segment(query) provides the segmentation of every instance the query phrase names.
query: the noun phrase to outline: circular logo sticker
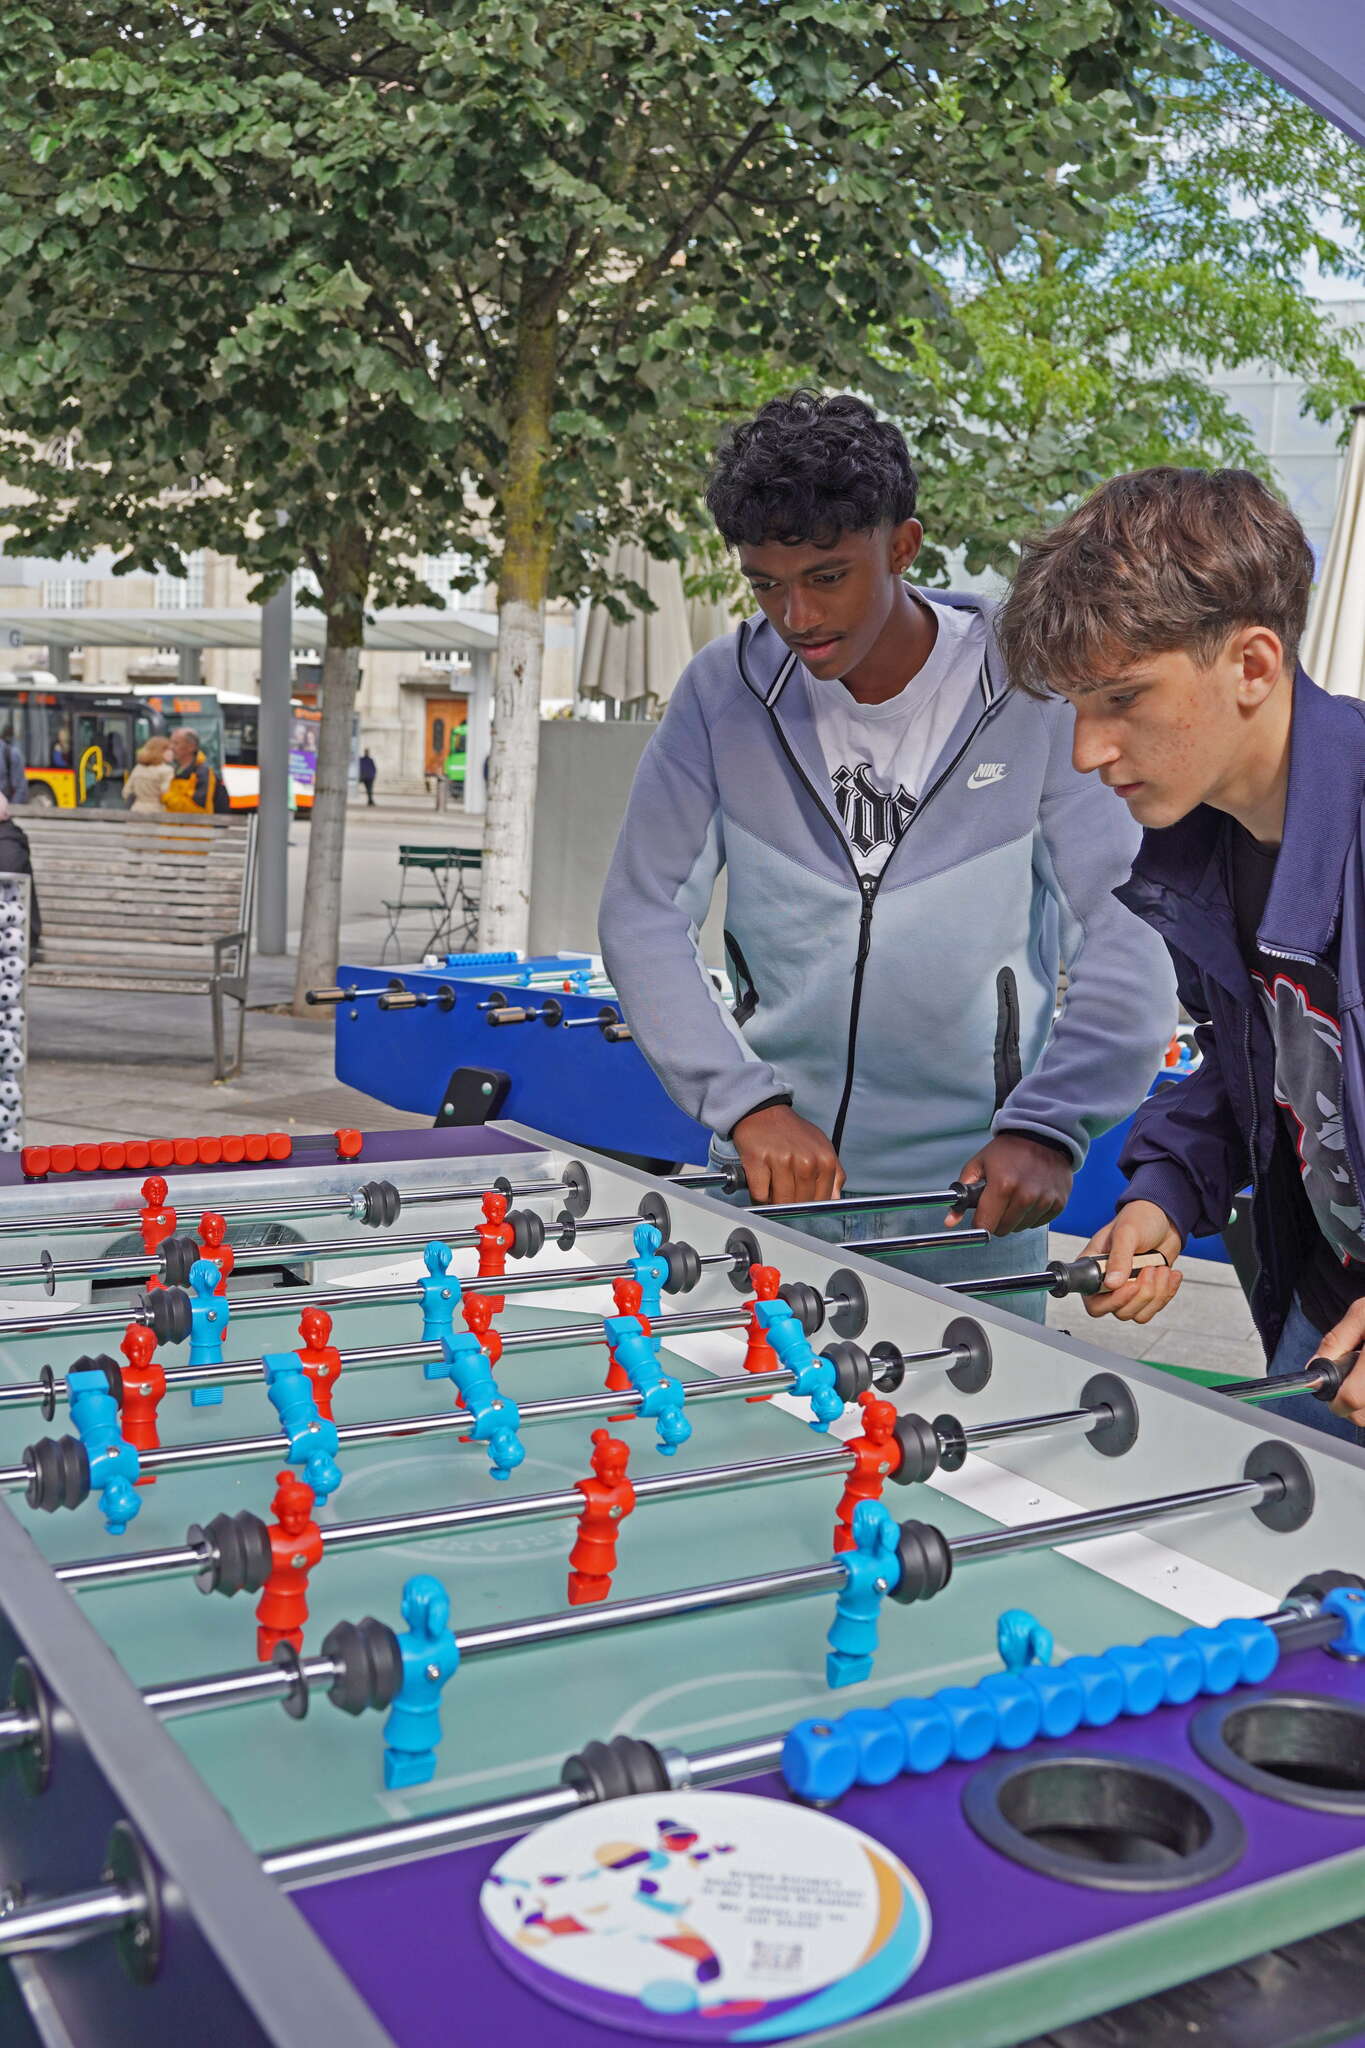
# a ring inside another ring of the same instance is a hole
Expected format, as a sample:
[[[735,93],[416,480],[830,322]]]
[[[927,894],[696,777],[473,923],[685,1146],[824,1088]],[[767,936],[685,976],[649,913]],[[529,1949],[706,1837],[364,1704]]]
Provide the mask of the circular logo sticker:
[[[487,1877],[480,1896],[484,1930],[498,1959],[534,1989],[583,2018],[676,2040],[759,2041],[786,2039],[847,2021],[883,2002],[912,1976],[928,1946],[931,1915],[923,1891],[902,1863],[866,1834],[823,1812],[742,1794],[685,1790],[614,1800],[563,1816],[510,1845]]]

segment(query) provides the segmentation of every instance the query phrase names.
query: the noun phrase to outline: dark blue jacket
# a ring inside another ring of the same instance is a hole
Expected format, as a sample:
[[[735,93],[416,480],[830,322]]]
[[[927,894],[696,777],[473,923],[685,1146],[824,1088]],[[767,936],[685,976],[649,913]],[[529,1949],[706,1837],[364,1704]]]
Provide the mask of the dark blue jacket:
[[[1185,1238],[1221,1231],[1240,1188],[1253,1184],[1252,1233],[1260,1269],[1250,1306],[1268,1355],[1275,1349],[1289,1308],[1305,1249],[1283,1227],[1288,1205],[1277,1201],[1272,1164],[1278,1121],[1274,1095],[1274,1044],[1239,948],[1226,871],[1227,818],[1203,805],[1173,827],[1145,833],[1131,876],[1115,894],[1164,937],[1176,967],[1180,998],[1194,1021],[1203,1064],[1189,1080],[1160,1090],[1139,1108],[1119,1165],[1129,1179],[1125,1199],[1147,1199],[1162,1207]],[[1263,950],[1290,961],[1323,962],[1337,937],[1346,1158],[1358,1188],[1365,1187],[1365,704],[1322,691],[1299,670],[1295,680],[1285,831],[1258,937]]]

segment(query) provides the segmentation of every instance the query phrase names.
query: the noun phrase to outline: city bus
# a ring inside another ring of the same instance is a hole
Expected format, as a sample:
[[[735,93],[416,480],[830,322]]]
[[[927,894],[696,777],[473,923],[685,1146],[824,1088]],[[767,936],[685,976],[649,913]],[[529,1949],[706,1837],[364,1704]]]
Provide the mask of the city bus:
[[[224,748],[224,777],[233,810],[256,810],[259,802],[259,698],[244,693],[220,692],[218,698],[223,720]],[[289,767],[292,806],[296,811],[311,812],[316,772],[317,739],[321,716],[318,707],[291,698]]]
[[[215,693],[157,685],[106,688],[59,682],[48,675],[19,676],[0,682],[0,736],[14,740],[25,758],[30,804],[48,807],[122,807],[124,781],[140,747],[153,735],[167,735],[179,726],[191,726],[198,734],[206,757],[215,770],[222,770],[224,725]]]

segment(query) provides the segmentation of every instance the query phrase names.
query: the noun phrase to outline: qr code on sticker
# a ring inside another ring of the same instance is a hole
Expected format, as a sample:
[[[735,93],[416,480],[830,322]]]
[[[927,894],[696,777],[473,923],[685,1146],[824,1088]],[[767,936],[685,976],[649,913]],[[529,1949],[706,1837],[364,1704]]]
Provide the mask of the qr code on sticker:
[[[803,1945],[799,1943],[781,1943],[755,1939],[750,1947],[749,1970],[760,1974],[783,1975],[799,1971],[803,1961]]]

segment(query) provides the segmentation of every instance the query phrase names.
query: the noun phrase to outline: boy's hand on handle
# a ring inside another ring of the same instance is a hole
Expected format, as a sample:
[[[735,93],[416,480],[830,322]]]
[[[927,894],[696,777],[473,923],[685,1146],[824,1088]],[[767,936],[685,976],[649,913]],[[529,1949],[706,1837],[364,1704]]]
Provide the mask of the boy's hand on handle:
[[[1175,1297],[1183,1277],[1174,1263],[1182,1250],[1182,1240],[1168,1216],[1154,1203],[1139,1200],[1125,1204],[1112,1222],[1093,1237],[1084,1254],[1101,1258],[1105,1267],[1105,1281],[1097,1293],[1084,1299],[1085,1312],[1093,1318],[1112,1313],[1117,1319],[1146,1324]],[[1133,1261],[1140,1254],[1158,1254],[1168,1263],[1134,1273]]]
[[[1359,1351],[1365,1343],[1365,1297],[1352,1304],[1345,1315],[1322,1339],[1317,1355],[1336,1361],[1344,1361]],[[1331,1411],[1360,1427],[1365,1427],[1365,1359],[1358,1359],[1343,1381],[1337,1394],[1330,1404]]]
[[[984,1180],[987,1184],[972,1213],[972,1224],[999,1236],[1048,1224],[1066,1207],[1074,1172],[1069,1160],[1054,1148],[1017,1133],[1000,1133],[966,1163],[957,1178],[965,1185]],[[946,1228],[957,1227],[968,1211],[954,1208],[945,1219]]]
[[[757,1205],[832,1199],[843,1188],[845,1175],[829,1139],[819,1128],[803,1119],[788,1105],[776,1104],[757,1110],[740,1120],[730,1135],[739,1155],[752,1202]]]

